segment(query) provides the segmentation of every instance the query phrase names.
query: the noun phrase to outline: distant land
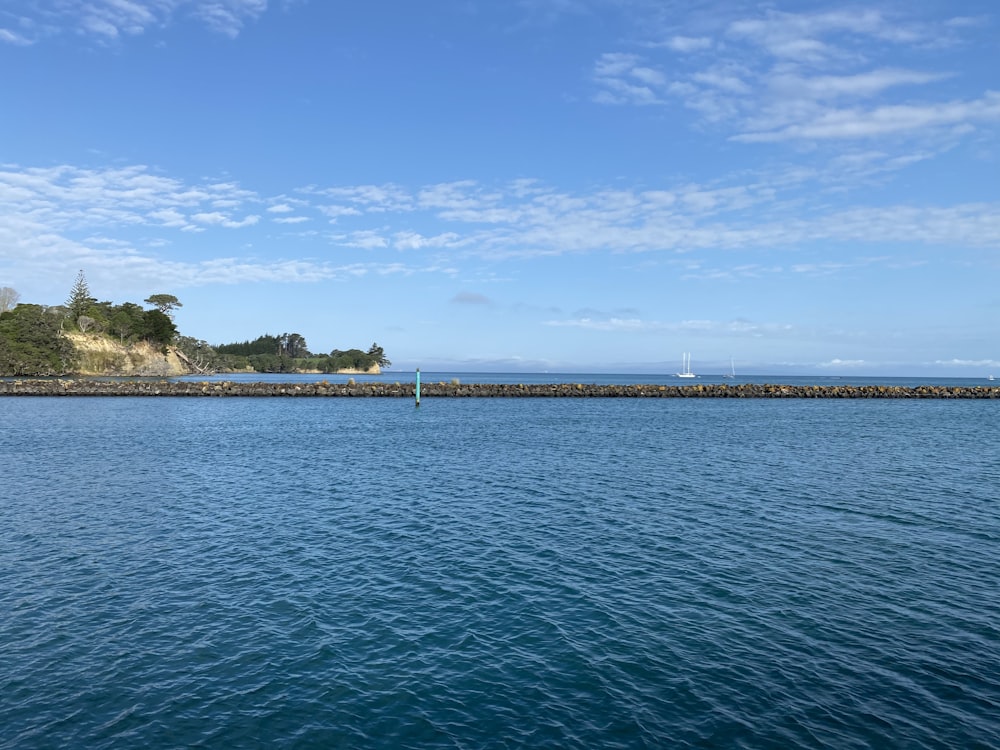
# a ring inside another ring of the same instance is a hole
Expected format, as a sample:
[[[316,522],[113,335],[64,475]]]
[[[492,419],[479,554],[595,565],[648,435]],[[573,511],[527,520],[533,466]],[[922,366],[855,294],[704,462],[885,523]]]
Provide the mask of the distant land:
[[[109,376],[165,376],[249,372],[272,373],[341,373],[378,374],[391,363],[377,342],[365,350],[354,348],[319,354],[309,351],[305,338],[297,333],[265,334],[243,342],[216,345],[179,333],[173,319],[173,311],[183,305],[173,294],[153,294],[144,301],[148,308],[133,302],[99,302],[92,294],[81,270],[65,304],[52,306],[20,302],[20,295],[11,287],[0,287],[0,376],[40,377],[70,375]]]

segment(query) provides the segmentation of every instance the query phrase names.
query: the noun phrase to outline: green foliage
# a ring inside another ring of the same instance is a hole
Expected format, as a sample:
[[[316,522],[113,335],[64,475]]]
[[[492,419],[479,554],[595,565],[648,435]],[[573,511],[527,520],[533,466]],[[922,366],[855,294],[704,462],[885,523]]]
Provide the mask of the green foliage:
[[[278,338],[281,346],[281,355],[293,358],[300,358],[309,357],[311,353],[308,350],[305,338],[296,333],[288,334],[287,333]]]
[[[81,315],[86,315],[88,309],[97,301],[91,295],[83,270],[80,270],[66,302],[66,306],[69,310],[71,320],[75,323]]]
[[[168,294],[154,294],[144,300],[145,303],[153,306],[162,313],[171,317],[173,310],[183,306],[176,296]]]
[[[108,301],[98,302],[91,294],[84,273],[81,269],[65,306],[44,307],[39,305],[19,304],[11,310],[0,310],[0,375],[29,376],[65,374],[82,363],[74,361],[76,353],[71,341],[62,334],[64,329],[112,337],[124,345],[145,341],[155,344],[176,346],[193,366],[201,372],[252,369],[259,372],[284,373],[306,370],[333,373],[345,370],[367,371],[376,366],[384,367],[391,364],[381,347],[373,343],[367,353],[357,349],[335,350],[328,355],[314,355],[308,349],[305,338],[298,333],[266,334],[254,340],[212,347],[205,341],[179,336],[169,312],[182,304],[172,295],[151,295],[144,302],[155,306],[150,311],[132,302],[117,304]],[[7,302],[16,302],[18,295],[11,289],[4,287]],[[114,369],[111,364],[90,369]]]
[[[172,342],[177,333],[177,329],[170,317],[157,309],[145,311],[143,315],[143,324],[142,337],[151,343],[168,344]]]
[[[252,341],[220,345],[215,348],[218,353],[250,357],[256,355],[271,355],[293,359],[310,357],[305,338],[297,333],[284,333],[279,336],[263,335]],[[274,370],[262,370],[266,372],[271,372]]]
[[[391,365],[391,361],[385,356],[383,348],[377,345],[377,343],[373,343],[367,353],[380,367],[387,367]]]
[[[122,344],[133,341],[142,334],[145,327],[145,310],[135,303],[126,302],[120,305],[109,307],[107,332],[111,335],[117,337]]]
[[[65,374],[72,368],[73,347],[61,334],[61,320],[39,304],[19,304],[13,310],[0,313],[0,375],[13,376],[44,376]]]
[[[257,354],[248,357],[248,361],[253,370],[257,372],[270,373],[289,373],[294,372],[298,369],[296,366],[296,360],[285,355],[269,354]]]
[[[279,342],[277,337],[266,334],[252,341],[245,341],[241,343],[237,343],[217,345],[214,349],[220,354],[248,357],[255,355],[277,355],[280,350]]]
[[[169,316],[159,309],[146,310],[134,303],[114,304],[108,301],[98,302],[91,294],[83,270],[78,275],[65,306],[48,307],[32,304],[19,304],[11,310],[0,311],[0,375],[35,376],[65,374],[81,363],[74,361],[76,353],[72,343],[63,334],[64,323],[86,333],[111,335],[124,344],[144,340],[155,344],[168,345],[177,336],[177,330]],[[15,293],[6,295],[8,300],[16,299]]]
[[[221,355],[210,345],[205,341],[185,336],[177,336],[174,341],[175,346],[199,372],[213,372],[223,369],[246,369],[245,361],[242,366],[234,367],[229,362],[237,358]]]
[[[351,369],[362,371],[368,370],[378,363],[377,359],[371,355],[358,349],[351,349],[346,351],[334,350],[330,353],[328,369],[323,371],[334,372]]]
[[[329,355],[313,355],[307,349],[305,339],[298,334],[285,333],[278,336],[266,334],[252,341],[218,345],[213,350],[233,369],[243,369],[243,362],[255,371],[269,373],[286,373],[306,370],[332,374],[344,370],[368,371],[376,365],[385,366],[391,364],[378,344],[373,344],[367,353],[359,349],[335,350]],[[238,357],[241,364],[235,364]]]

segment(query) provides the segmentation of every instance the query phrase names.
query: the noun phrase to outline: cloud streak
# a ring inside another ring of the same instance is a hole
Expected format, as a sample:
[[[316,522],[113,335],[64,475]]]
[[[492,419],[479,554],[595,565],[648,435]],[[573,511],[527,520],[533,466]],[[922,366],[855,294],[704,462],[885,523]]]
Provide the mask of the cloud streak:
[[[7,16],[16,19],[18,29],[0,27],[0,43],[28,46],[58,35],[73,33],[100,43],[112,43],[127,37],[135,37],[191,18],[214,32],[233,39],[250,23],[255,21],[267,11],[268,0],[11,0],[5,9]]]
[[[751,278],[782,273],[833,275],[862,263],[882,262],[878,251],[865,260],[809,260],[761,265],[727,253],[748,249],[793,252],[830,243],[866,247],[904,243],[912,249],[907,264],[922,263],[914,248],[947,247],[952,254],[963,248],[1000,248],[1000,204],[988,201],[935,206],[898,204],[833,208],[821,193],[812,207],[801,198],[817,177],[807,172],[722,185],[678,184],[651,189],[599,188],[589,193],[565,193],[536,180],[484,186],[474,181],[433,184],[409,190],[399,185],[310,188],[295,192],[313,199],[296,198],[295,216],[286,211],[287,203],[259,195],[231,181],[192,184],[154,173],[140,165],[99,170],[73,167],[21,168],[9,165],[0,169],[0,240],[21,258],[50,257],[52,247],[65,247],[75,256],[85,253],[121,256],[119,251],[106,249],[118,243],[134,248],[189,244],[184,235],[212,236],[211,246],[264,242],[318,249],[324,247],[369,253],[412,253],[441,268],[476,258],[489,261],[574,254],[666,254],[700,259],[683,274],[689,278]],[[329,216],[328,198],[337,195],[352,205],[337,215],[337,231],[290,234],[284,239],[261,237],[260,230],[298,232],[297,225]],[[870,153],[847,170],[868,169],[881,162],[881,154]],[[311,280],[314,272],[284,275],[287,279]],[[795,200],[797,216],[789,218],[785,205]],[[375,258],[363,262],[393,264],[399,260]],[[226,268],[243,268],[235,261]]]
[[[646,53],[607,51],[598,58],[593,67],[594,102],[607,105],[673,106],[677,101],[711,125],[730,129],[730,139],[737,143],[822,142],[924,137],[943,129],[945,136],[1000,122],[1000,99],[997,91],[985,90],[964,98],[937,99],[932,85],[957,76],[952,71],[912,69],[878,64],[878,49],[904,51],[915,59],[923,55],[932,66],[938,60],[926,51],[956,42],[969,25],[950,18],[931,24],[895,17],[873,10],[791,13],[772,10],[719,25],[712,36],[674,34],[662,42],[645,45]],[[869,106],[871,98],[891,95],[896,99]]]

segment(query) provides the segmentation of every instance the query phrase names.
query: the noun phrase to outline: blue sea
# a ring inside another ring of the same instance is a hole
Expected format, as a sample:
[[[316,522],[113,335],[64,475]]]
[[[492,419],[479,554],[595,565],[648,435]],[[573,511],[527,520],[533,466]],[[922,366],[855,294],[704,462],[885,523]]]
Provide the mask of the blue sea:
[[[205,399],[8,397],[0,406],[0,748],[1000,748],[1000,402],[991,400],[426,399],[418,409],[408,399]]]
[[[1000,387],[1000,380],[990,380],[986,377],[942,377],[935,375],[912,377],[892,377],[865,375],[740,375],[730,378],[717,374],[698,375],[690,379],[678,377],[674,374],[653,373],[637,374],[518,372],[478,372],[426,371],[421,374],[422,382],[429,383],[458,381],[464,384],[480,383],[491,384],[567,384],[624,385],[642,384],[684,386],[716,384],[785,384],[795,386],[828,385],[920,387],[925,386],[977,387]],[[324,374],[284,374],[230,373],[214,375],[190,375],[171,379],[182,381],[203,381],[311,383],[325,381],[336,383],[352,379],[358,382],[413,383],[417,374],[413,371],[389,370],[376,375]]]

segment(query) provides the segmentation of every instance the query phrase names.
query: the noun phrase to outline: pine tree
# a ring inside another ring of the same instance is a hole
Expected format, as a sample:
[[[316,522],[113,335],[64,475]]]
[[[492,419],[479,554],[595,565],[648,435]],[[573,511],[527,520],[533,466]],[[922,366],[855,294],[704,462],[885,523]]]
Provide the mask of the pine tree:
[[[80,270],[72,289],[66,304],[70,312],[70,318],[75,321],[86,312],[90,305],[95,303],[96,299],[91,297],[89,287],[85,278],[84,271]]]

